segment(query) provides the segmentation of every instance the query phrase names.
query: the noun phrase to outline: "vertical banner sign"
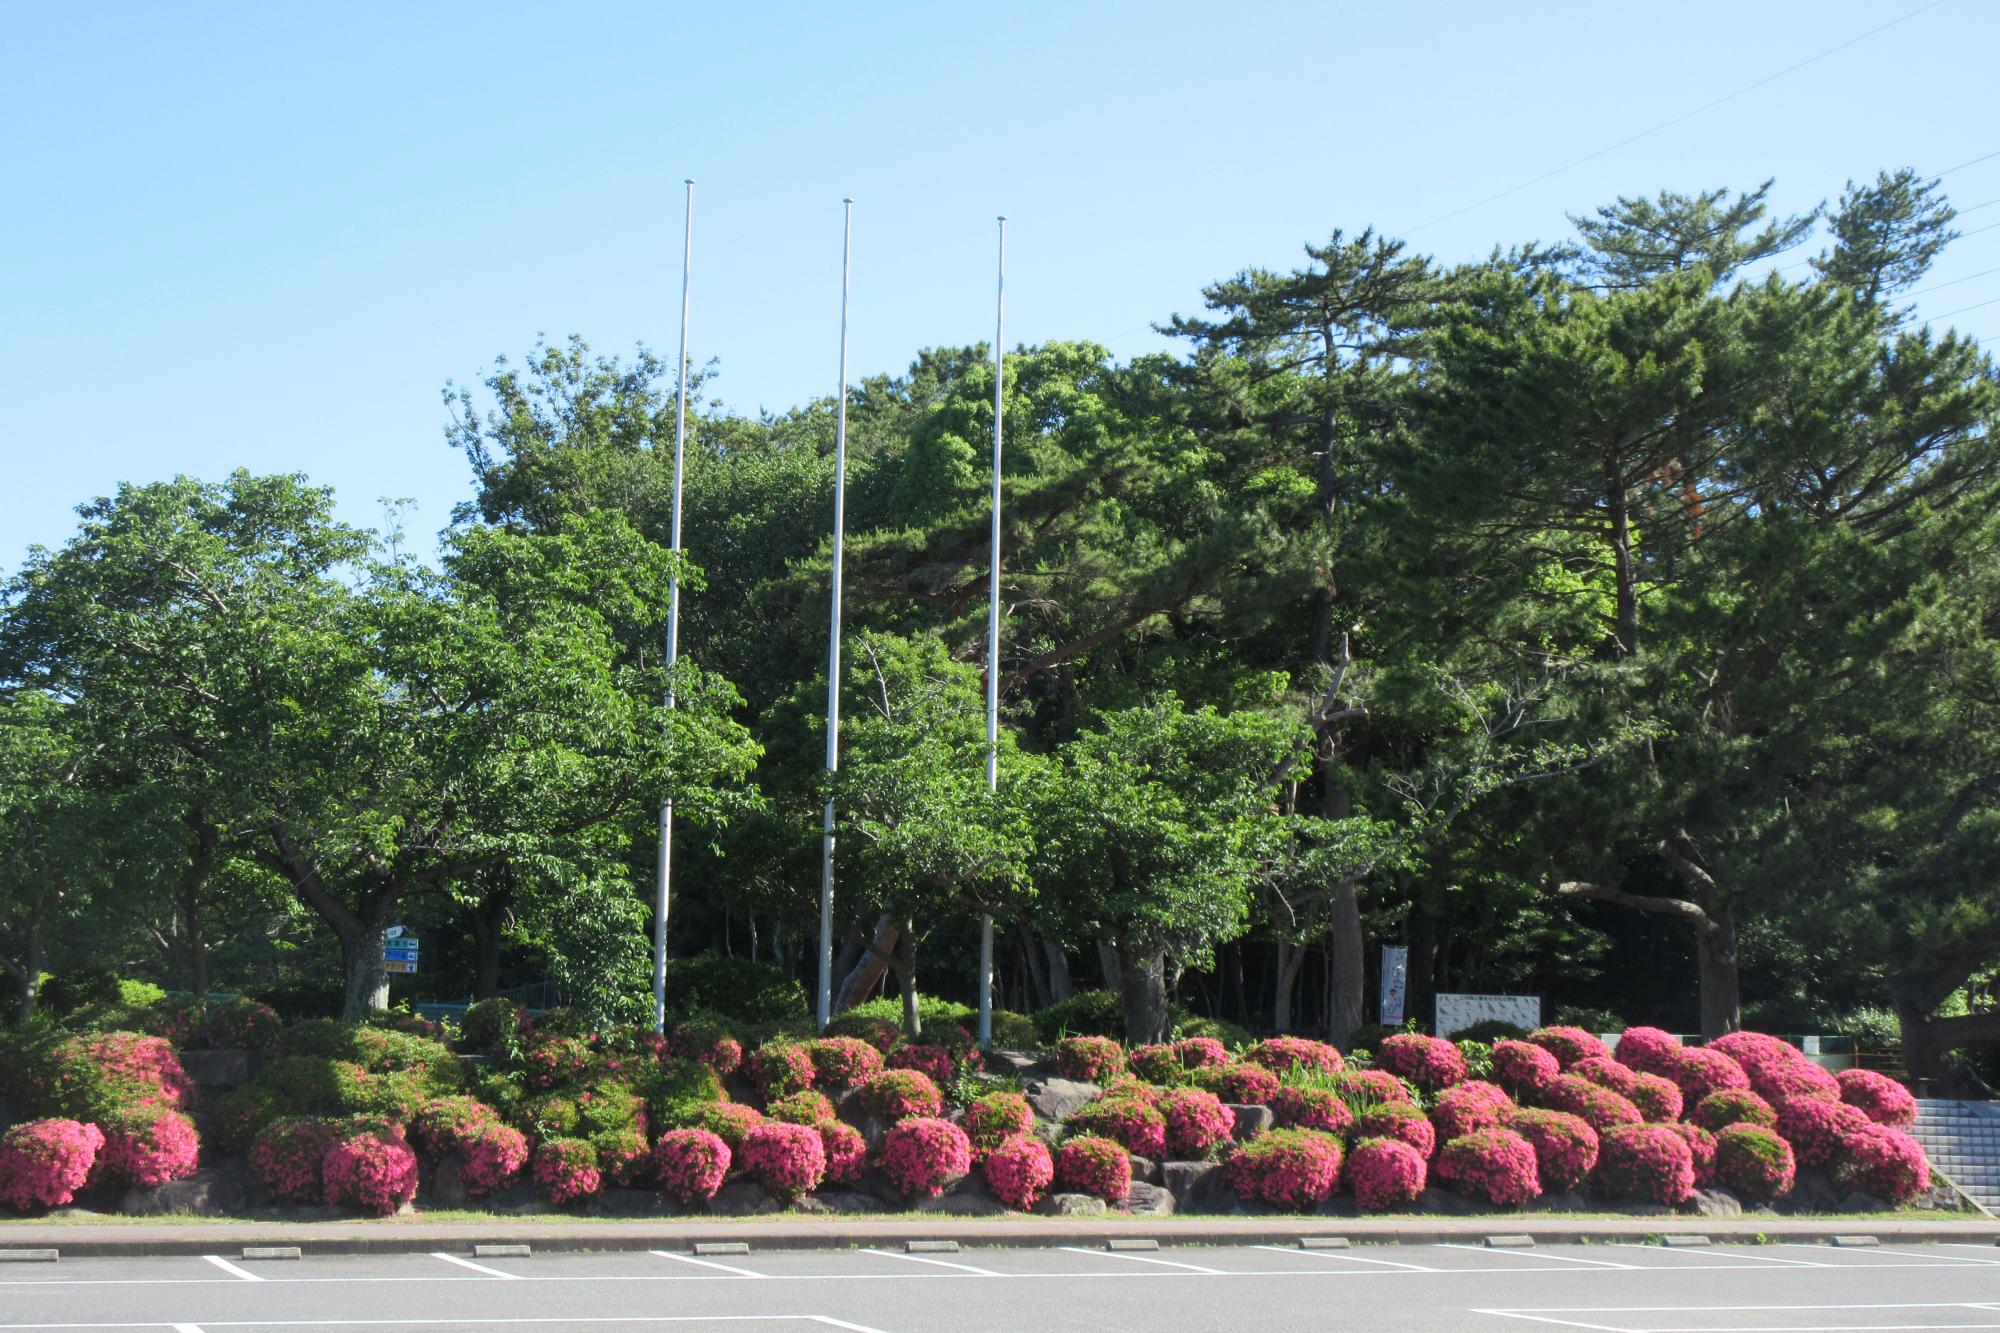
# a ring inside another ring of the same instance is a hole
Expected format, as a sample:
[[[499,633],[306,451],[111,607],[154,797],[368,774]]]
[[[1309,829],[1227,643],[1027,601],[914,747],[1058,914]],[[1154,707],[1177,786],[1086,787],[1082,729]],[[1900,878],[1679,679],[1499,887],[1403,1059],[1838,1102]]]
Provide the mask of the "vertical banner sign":
[[[1407,984],[1407,961],[1408,950],[1406,946],[1383,946],[1382,950],[1380,1020],[1384,1026],[1399,1026],[1404,1022]]]
[[[418,970],[420,938],[399,924],[388,929],[384,952],[384,971],[393,974],[415,974]]]

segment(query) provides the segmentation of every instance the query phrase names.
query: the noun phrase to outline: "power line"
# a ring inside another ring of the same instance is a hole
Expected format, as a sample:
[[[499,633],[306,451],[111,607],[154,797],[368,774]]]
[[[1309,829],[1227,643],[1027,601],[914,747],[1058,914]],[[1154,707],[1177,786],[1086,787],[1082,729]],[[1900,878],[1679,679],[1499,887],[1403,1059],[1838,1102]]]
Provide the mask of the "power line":
[[[2000,265],[1993,268],[1959,278],[1917,289],[1904,295],[1913,296],[1955,285],[1981,277],[2000,272]]]
[[[1762,87],[1901,24],[1943,4],[1946,0],[1932,0],[1912,11],[1768,76],[1606,147],[1502,191],[1439,216],[1408,230],[1404,235],[1409,236],[1513,194],[1604,156]],[[1974,164],[1969,162],[1950,169],[1955,171]]]
[[[1995,150],[1976,158],[1965,162],[1941,172],[1937,173],[1937,178],[1952,174],[1965,168],[1996,157],[2000,157],[2000,150]]]

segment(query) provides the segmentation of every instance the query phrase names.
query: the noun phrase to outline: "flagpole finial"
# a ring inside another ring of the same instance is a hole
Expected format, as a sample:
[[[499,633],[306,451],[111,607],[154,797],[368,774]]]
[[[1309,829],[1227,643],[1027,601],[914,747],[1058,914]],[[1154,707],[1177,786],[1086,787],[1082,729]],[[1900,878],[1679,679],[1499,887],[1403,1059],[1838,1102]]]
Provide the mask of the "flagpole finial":
[[[694,178],[684,178],[684,184],[691,186],[696,183],[695,182]]]

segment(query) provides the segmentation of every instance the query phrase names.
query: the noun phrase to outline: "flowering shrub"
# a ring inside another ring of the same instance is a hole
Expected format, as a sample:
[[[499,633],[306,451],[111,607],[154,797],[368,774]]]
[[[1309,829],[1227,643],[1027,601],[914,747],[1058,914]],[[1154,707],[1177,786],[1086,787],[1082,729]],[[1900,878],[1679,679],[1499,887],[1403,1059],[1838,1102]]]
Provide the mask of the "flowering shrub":
[[[1120,1044],[1109,1037],[1083,1035],[1063,1038],[1056,1042],[1051,1054],[1055,1070],[1065,1078],[1101,1083],[1121,1073],[1125,1066],[1124,1052]]]
[[[106,1141],[97,1154],[91,1182],[95,1184],[122,1184],[147,1188],[192,1175],[199,1167],[199,1141],[193,1122],[184,1114],[155,1105],[139,1107],[105,1117],[99,1124]]]
[[[1794,1183],[1796,1168],[1795,1156],[1790,1146],[1771,1129],[1755,1124],[1739,1123],[1716,1130],[1716,1150],[1712,1169],[1719,1182],[1747,1201],[1768,1202],[1789,1195]]]
[[[525,1009],[507,1000],[498,997],[479,1001],[470,1006],[461,1020],[460,1031],[460,1044],[466,1051],[487,1054],[501,1054],[530,1028],[531,1020]]]
[[[766,1043],[750,1053],[744,1063],[745,1072],[761,1098],[767,1103],[813,1086],[815,1075],[814,1065],[804,1046],[796,1042],[779,1040]]]
[[[239,996],[210,1011],[204,1025],[204,1036],[215,1047],[237,1049],[263,1049],[271,1045],[283,1024],[274,1008],[248,997]]]
[[[1684,1048],[1677,1036],[1655,1027],[1627,1027],[1620,1037],[1615,1049],[1616,1060],[1634,1070],[1672,1078],[1679,1065]]]
[[[851,1086],[883,1068],[883,1055],[875,1047],[857,1037],[835,1037],[820,1037],[806,1044],[806,1050],[815,1072],[814,1085],[838,1089]]]
[[[68,1204],[89,1177],[105,1136],[96,1125],[65,1119],[43,1119],[16,1125],[0,1137],[0,1203],[22,1212],[38,1206],[55,1207]]]
[[[1407,1143],[1427,1159],[1433,1157],[1436,1147],[1436,1134],[1430,1120],[1414,1105],[1403,1103],[1385,1103],[1355,1115],[1351,1129],[1351,1137],[1356,1140],[1372,1137],[1389,1137]]]
[[[1304,1068],[1330,1074],[1340,1073],[1344,1068],[1344,1061],[1339,1051],[1329,1044],[1297,1037],[1281,1036],[1259,1041],[1244,1051],[1243,1059],[1263,1066],[1281,1074],[1297,1068]],[[1214,1045],[1221,1050],[1221,1042]]]
[[[595,1193],[601,1188],[602,1180],[595,1148],[586,1140],[571,1138],[555,1138],[542,1143],[534,1150],[531,1173],[537,1195],[548,1204],[561,1206]]]
[[[1749,1090],[1751,1085],[1747,1074],[1739,1063],[1726,1053],[1711,1047],[1683,1047],[1677,1067],[1670,1074],[1682,1091],[1684,1104],[1692,1107],[1708,1096],[1718,1092]]]
[[[825,1030],[827,1036],[848,1036],[863,1040],[881,1052],[887,1052],[895,1048],[902,1040],[901,1027],[894,1021],[886,1018],[850,1012],[833,1017]]]
[[[1694,1160],[1688,1140],[1668,1126],[1644,1124],[1620,1126],[1601,1134],[1596,1181],[1602,1191],[1616,1197],[1639,1199],[1662,1204],[1679,1204],[1692,1196],[1695,1186]]]
[[[1833,1075],[1816,1064],[1802,1059],[1795,1063],[1758,1065],[1747,1069],[1753,1088],[1775,1106],[1781,1107],[1791,1102],[1808,1099],[1839,1101],[1842,1097],[1842,1087]]]
[[[258,1081],[213,1093],[205,1098],[205,1117],[202,1136],[204,1150],[211,1156],[240,1156],[247,1153],[257,1134],[268,1124],[292,1108],[271,1089]]]
[[[410,1132],[418,1147],[433,1158],[461,1152],[469,1134],[485,1126],[499,1122],[498,1113],[472,1096],[432,1097],[420,1105],[410,1123]]]
[[[527,1081],[532,1087],[549,1088],[573,1080],[589,1066],[591,1053],[588,1043],[580,1038],[550,1032],[535,1034],[523,1054]]]
[[[824,1143],[817,1131],[810,1127],[767,1121],[745,1135],[737,1157],[738,1164],[768,1192],[778,1199],[792,1201],[818,1187],[824,1177],[826,1166]]]
[[[1033,1111],[1025,1097],[1017,1093],[996,1092],[979,1097],[966,1106],[962,1122],[977,1161],[981,1159],[1007,1141],[1030,1132],[1034,1122]]]
[[[1767,1128],[1776,1126],[1778,1113],[1767,1101],[1746,1088],[1712,1092],[1695,1105],[1690,1118],[1696,1124],[1717,1133],[1727,1126],[1745,1123]]]
[[[1358,1113],[1377,1105],[1388,1104],[1414,1105],[1410,1087],[1394,1074],[1382,1069],[1349,1069],[1333,1077],[1331,1084],[1336,1092],[1349,1107]]]
[[[1413,1205],[1426,1187],[1428,1172],[1425,1157],[1407,1143],[1393,1139],[1374,1138],[1362,1140],[1346,1158],[1345,1170],[1357,1204],[1361,1212],[1386,1212]]]
[[[619,1187],[641,1187],[651,1183],[652,1161],[651,1150],[646,1133],[637,1129],[624,1129],[596,1133],[589,1140],[597,1154],[599,1169],[603,1182]]]
[[[1568,1068],[1567,1072],[1629,1097],[1629,1090],[1636,1085],[1637,1072],[1609,1057],[1592,1057],[1577,1062]]]
[[[54,1050],[37,1099],[50,1111],[97,1123],[110,1113],[145,1106],[185,1109],[195,1104],[195,1088],[169,1042],[157,1036],[128,1032],[105,1032],[73,1037]]]
[[[743,1139],[765,1119],[754,1107],[728,1102],[706,1105],[693,1116],[694,1123],[689,1127],[702,1129],[717,1135],[734,1151],[740,1149]]]
[[[1302,1129],[1282,1129],[1265,1132],[1236,1149],[1225,1161],[1225,1176],[1242,1199],[1298,1209],[1312,1208],[1325,1201],[1337,1187],[1343,1160],[1341,1141],[1333,1135]]]
[[[984,1175],[995,1196],[1010,1208],[1025,1211],[1033,1209],[1055,1177],[1055,1164],[1047,1145],[1034,1137],[1023,1135],[1005,1141],[986,1155],[983,1165]]]
[[[1467,1072],[1464,1058],[1455,1045],[1447,1040],[1416,1033],[1400,1032],[1384,1038],[1377,1048],[1376,1059],[1381,1068],[1408,1080],[1419,1088],[1434,1093],[1465,1079]]]
[[[1530,1033],[1525,1040],[1548,1051],[1555,1056],[1564,1070],[1586,1059],[1609,1057],[1609,1050],[1598,1036],[1579,1028],[1564,1026],[1547,1026]]]
[[[794,1093],[789,1096],[772,1101],[766,1109],[766,1115],[770,1119],[811,1126],[837,1118],[835,1109],[830,1099],[816,1090],[809,1089]]]
[[[935,1197],[971,1170],[971,1147],[963,1130],[948,1121],[932,1117],[910,1117],[897,1122],[884,1137],[881,1154],[882,1169],[899,1191],[909,1197]]]
[[[1269,1102],[1279,1126],[1314,1129],[1334,1133],[1345,1131],[1353,1122],[1354,1114],[1335,1092],[1325,1088],[1291,1085],[1283,1085],[1273,1094]]]
[[[1161,1111],[1144,1102],[1129,1098],[1113,1098],[1095,1102],[1078,1109],[1065,1121],[1065,1132],[1081,1136],[1103,1137],[1119,1142],[1132,1154],[1152,1158],[1162,1157],[1166,1149],[1167,1121]]]
[[[1092,1195],[1109,1203],[1119,1202],[1131,1193],[1131,1160],[1123,1145],[1104,1138],[1082,1137],[1066,1141],[1057,1155],[1055,1165],[1056,1180],[1065,1190]]]
[[[1853,1068],[1840,1071],[1836,1076],[1843,1102],[1861,1109],[1874,1123],[1905,1129],[1914,1124],[1917,1116],[1917,1105],[1913,1096],[1902,1084],[1876,1071]]]
[[[1195,1089],[1179,1089],[1165,1095],[1166,1153],[1176,1159],[1204,1159],[1216,1146],[1229,1140],[1235,1125],[1235,1114],[1213,1094]]]
[[[1278,1091],[1280,1084],[1279,1076],[1262,1065],[1239,1062],[1223,1066],[1211,1066],[1195,1071],[1193,1076],[1196,1086],[1213,1093],[1225,1101],[1236,1104],[1266,1104]]]
[[[1893,1204],[1905,1203],[1930,1189],[1930,1168],[1923,1150],[1914,1138],[1903,1130],[1872,1123],[1847,1135],[1833,1166],[1833,1178],[1842,1188],[1861,1191]]]
[[[669,1048],[677,1057],[693,1060],[709,1067],[719,1076],[727,1076],[737,1071],[743,1063],[744,1053],[741,1043],[733,1036],[710,1023],[690,1023],[677,1026],[669,1036]]]
[[[1546,1049],[1525,1041],[1503,1039],[1493,1044],[1492,1059],[1496,1081],[1517,1098],[1531,1097],[1561,1072],[1561,1065],[1556,1057]]]
[[[1165,1089],[1128,1074],[1111,1080],[1103,1085],[1098,1100],[1110,1100],[1116,1098],[1136,1099],[1157,1109],[1161,1108]]]
[[[731,1165],[733,1152],[720,1136],[703,1129],[688,1128],[671,1130],[662,1135],[653,1150],[653,1174],[663,1190],[685,1205],[699,1205],[712,1198],[722,1185]]]
[[[1659,1123],[1671,1123],[1680,1119],[1684,1109],[1683,1095],[1678,1085],[1666,1077],[1639,1071],[1632,1076],[1632,1083],[1623,1091],[1623,1095],[1636,1106],[1647,1121]]]
[[[937,1085],[926,1075],[914,1070],[885,1070],[866,1079],[859,1086],[861,1100],[870,1113],[888,1124],[910,1116],[938,1116],[942,1111],[943,1099]]]
[[[1495,1084],[1478,1081],[1468,1081],[1453,1086],[1439,1095],[1430,1114],[1441,1139],[1448,1141],[1496,1124],[1515,1105],[1507,1093]]]
[[[1537,1152],[1528,1139],[1510,1129],[1494,1128],[1453,1139],[1439,1150],[1433,1167],[1437,1178],[1459,1192],[1506,1208],[1526,1201],[1541,1194]]]
[[[1226,1044],[1217,1038],[1205,1036],[1192,1036],[1175,1041],[1172,1048],[1181,1066],[1187,1069],[1196,1069],[1231,1063],[1232,1058]]]
[[[866,1140],[859,1130],[839,1120],[827,1120],[814,1125],[820,1136],[826,1161],[825,1181],[849,1185],[858,1182],[866,1165],[867,1147]]]
[[[1501,1125],[1527,1139],[1534,1148],[1542,1190],[1553,1193],[1568,1192],[1579,1188],[1597,1166],[1600,1150],[1600,1136],[1585,1120],[1573,1114],[1548,1109],[1518,1108],[1503,1116]]]
[[[1163,1043],[1138,1046],[1128,1053],[1127,1062],[1129,1070],[1139,1078],[1154,1084],[1172,1084],[1186,1080],[1187,1069],[1172,1045]]]
[[[379,1131],[365,1131],[340,1138],[326,1150],[321,1167],[327,1204],[346,1206],[385,1216],[395,1212],[414,1197],[418,1184],[418,1165],[415,1153],[401,1136]]]
[[[274,1197],[291,1202],[319,1202],[324,1196],[322,1165],[327,1150],[340,1139],[340,1126],[333,1120],[320,1117],[290,1117],[274,1121],[257,1136],[247,1158],[255,1176]]]
[[[1753,1065],[1803,1062],[1803,1053],[1782,1039],[1767,1034],[1749,1031],[1738,1031],[1725,1034],[1708,1043],[1706,1049],[1719,1051],[1737,1061],[1747,1072]]]
[[[1778,1106],[1776,1131],[1791,1144],[1799,1166],[1810,1168],[1826,1166],[1838,1158],[1843,1142],[1853,1133],[1873,1123],[1860,1109],[1841,1102],[1807,1097],[1783,1103]]]
[[[1714,1183],[1713,1166],[1716,1146],[1715,1135],[1705,1128],[1690,1122],[1675,1122],[1662,1127],[1677,1133],[1688,1142],[1692,1158],[1696,1187],[1705,1187]]]
[[[463,1157],[462,1179],[470,1196],[481,1197],[496,1192],[510,1184],[529,1160],[529,1149],[525,1136],[514,1127],[495,1122],[480,1125],[466,1132],[459,1142],[458,1150]]]
[[[887,1066],[892,1069],[910,1070],[922,1073],[941,1086],[953,1081],[955,1064],[951,1050],[941,1044],[913,1043],[901,1047],[888,1055]]]
[[[1540,1100],[1544,1106],[1580,1116],[1601,1134],[1617,1125],[1642,1123],[1644,1116],[1630,1100],[1577,1074],[1565,1073],[1552,1080],[1542,1089]]]

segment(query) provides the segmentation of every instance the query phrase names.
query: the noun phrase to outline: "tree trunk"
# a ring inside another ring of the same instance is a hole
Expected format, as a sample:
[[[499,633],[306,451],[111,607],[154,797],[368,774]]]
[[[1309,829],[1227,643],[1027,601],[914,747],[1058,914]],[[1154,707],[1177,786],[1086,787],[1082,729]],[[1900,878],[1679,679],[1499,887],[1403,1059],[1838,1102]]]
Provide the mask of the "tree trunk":
[[[838,988],[831,1005],[832,1014],[838,1014],[866,999],[874,990],[888,970],[902,933],[891,917],[885,914],[879,917],[875,924],[871,949],[863,950],[858,961],[846,975]]]
[[[1100,938],[1097,944],[1104,989],[1122,993],[1123,988],[1121,956],[1118,947],[1107,939]]]
[[[1294,1025],[1294,1003],[1298,977],[1306,956],[1304,948],[1286,941],[1278,943],[1276,975],[1274,990],[1273,1029],[1281,1034],[1292,1032]]]
[[[43,958],[40,921],[32,919],[25,923],[22,958],[18,963],[13,959],[0,954],[0,963],[15,982],[17,997],[16,1011],[17,1023],[26,1024],[33,1016],[37,1006]]]
[[[914,921],[905,919],[894,953],[894,966],[901,994],[904,1029],[911,1041],[921,1040],[922,1028],[918,999],[914,941]]]
[[[1740,1028],[1741,1022],[1736,923],[1732,912],[1724,908],[1712,908],[1707,912],[1715,928],[1696,932],[1699,965],[1701,1024],[1704,1037],[1711,1039]]]
[[[182,895],[181,910],[186,928],[186,944],[189,966],[190,990],[205,1005],[210,983],[209,952],[205,937],[198,892],[188,891]]]
[[[1158,951],[1122,954],[1120,995],[1128,1045],[1156,1043],[1166,1040],[1168,1011],[1164,955]]]
[[[1604,482],[1609,524],[1608,538],[1613,558],[1616,605],[1616,637],[1623,656],[1631,657],[1639,651],[1640,627],[1636,566],[1633,556],[1628,494],[1625,485],[1622,454],[1614,449],[1604,460]]]
[[[1051,1001],[1056,1004],[1070,999],[1074,992],[1072,980],[1066,954],[1060,945],[1051,939],[1044,939],[1042,943],[1047,963]]]
[[[383,953],[387,943],[387,922],[386,915],[341,934],[341,939],[346,980],[343,999],[342,1017],[349,1021],[357,1021],[370,1013],[388,1009],[389,983]]]
[[[1335,886],[1330,903],[1331,917],[1329,928],[1329,964],[1332,974],[1332,1010],[1327,1039],[1335,1046],[1344,1049],[1355,1031],[1363,1025],[1365,996],[1365,938],[1358,906],[1358,885],[1344,876]]]
[[[1017,924],[1017,932],[1022,954],[1024,968],[1032,987],[1032,1008],[1038,1009],[1047,1007],[1051,1002],[1048,981],[1039,944],[1028,926],[1023,922]]]
[[[475,999],[488,999],[498,993],[503,908],[489,891],[468,913],[475,939]]]

